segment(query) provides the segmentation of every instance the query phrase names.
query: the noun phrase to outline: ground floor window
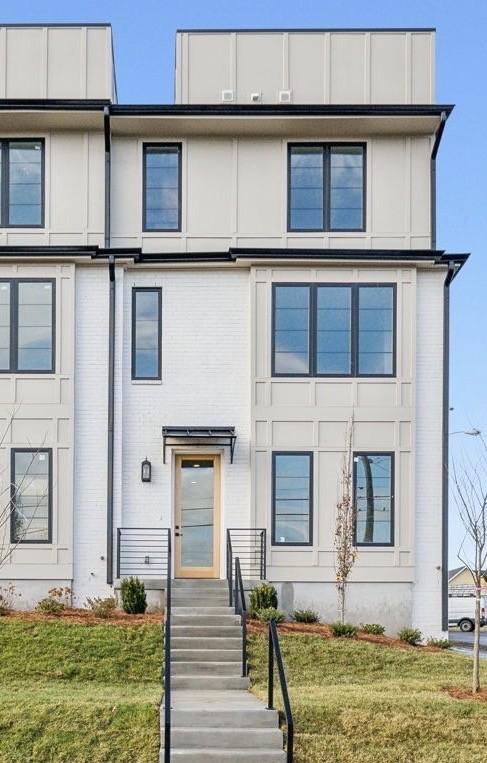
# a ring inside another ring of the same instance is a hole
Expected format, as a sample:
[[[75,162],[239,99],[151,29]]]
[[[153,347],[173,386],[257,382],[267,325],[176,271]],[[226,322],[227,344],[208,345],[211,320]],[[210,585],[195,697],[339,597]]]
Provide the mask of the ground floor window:
[[[52,543],[52,449],[12,449],[11,457],[11,543]]]
[[[272,466],[272,483],[273,487],[272,508],[272,544],[277,545],[312,545],[312,502],[313,454],[308,452],[274,452]]]
[[[356,546],[389,546],[394,544],[394,455],[390,453],[355,453],[353,469],[354,501],[356,515],[355,536]]]

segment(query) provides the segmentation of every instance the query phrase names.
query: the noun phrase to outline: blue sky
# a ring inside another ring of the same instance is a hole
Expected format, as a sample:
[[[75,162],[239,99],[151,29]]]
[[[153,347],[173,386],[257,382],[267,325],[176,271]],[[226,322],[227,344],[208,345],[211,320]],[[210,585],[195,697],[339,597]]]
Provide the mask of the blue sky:
[[[403,3],[384,0],[246,0],[242,3],[237,0],[140,0],[136,3],[131,0],[2,0],[0,23],[27,22],[109,22],[113,24],[119,102],[172,102],[175,30],[180,27],[288,27],[433,26],[437,28],[437,100],[457,106],[447,125],[438,159],[438,247],[450,251],[471,251],[474,255],[452,287],[451,404],[454,408],[451,417],[452,432],[477,426],[487,433],[487,409],[485,389],[487,384],[486,315],[487,254],[484,250],[487,237],[487,215],[485,185],[487,176],[487,100],[486,95],[487,49],[484,32],[487,27],[487,3],[476,0],[413,0]],[[452,451],[458,460],[473,444],[470,438],[455,434],[451,439]],[[458,524],[452,515],[451,540],[452,564],[459,539]]]

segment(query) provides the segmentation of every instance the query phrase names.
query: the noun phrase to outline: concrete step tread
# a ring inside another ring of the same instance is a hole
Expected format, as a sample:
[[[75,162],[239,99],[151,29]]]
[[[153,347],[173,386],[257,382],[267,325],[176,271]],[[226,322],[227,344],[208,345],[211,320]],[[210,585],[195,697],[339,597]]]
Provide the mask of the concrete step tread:
[[[251,750],[245,749],[237,749],[223,750],[215,748],[208,748],[203,750],[199,749],[177,749],[171,750],[171,758],[182,763],[237,763],[240,761],[245,761],[245,763],[285,763],[286,759],[286,753],[282,750],[260,749]],[[161,749],[160,761],[163,763],[164,757],[163,749]]]
[[[204,750],[209,747],[216,749],[232,749],[234,746],[241,749],[276,749],[281,750],[283,741],[282,732],[277,728],[255,728],[251,729],[233,728],[213,728],[209,729],[205,727],[197,728],[173,728],[171,732],[171,747],[175,749],[179,748]]]
[[[172,642],[171,659],[176,662],[183,661],[203,661],[220,662],[233,661],[238,662],[241,657],[241,649],[214,648],[210,649],[184,648],[180,648]]]
[[[240,650],[242,645],[242,638],[241,634],[233,637],[227,636],[215,637],[201,636],[195,637],[178,635],[172,634],[172,647],[173,651],[180,650],[194,651],[194,650],[211,652],[217,650],[223,650],[227,651]]]
[[[222,676],[208,675],[181,674],[172,676],[171,685],[173,689],[205,690],[210,693],[213,689],[221,690],[240,691],[246,691],[250,685],[249,678],[245,678],[238,675],[220,675]]]
[[[216,677],[233,676],[237,677],[241,675],[242,670],[240,662],[231,662],[227,661],[219,662],[214,662],[206,661],[200,662],[194,661],[186,662],[178,661],[173,663],[172,668],[172,673],[174,677],[187,676],[201,676]]]

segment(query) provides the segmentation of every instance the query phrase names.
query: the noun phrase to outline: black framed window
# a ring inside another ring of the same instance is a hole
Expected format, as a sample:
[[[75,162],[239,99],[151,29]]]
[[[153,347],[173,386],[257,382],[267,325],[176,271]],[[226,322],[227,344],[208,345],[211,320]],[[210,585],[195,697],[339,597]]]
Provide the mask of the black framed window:
[[[55,369],[55,279],[0,279],[0,373],[53,373]]]
[[[272,457],[272,544],[277,545],[312,545],[312,537],[313,454],[309,452],[273,452]]]
[[[143,151],[143,231],[181,231],[181,144],[144,144]]]
[[[272,371],[273,376],[332,376],[391,377],[395,375],[396,337],[396,284],[295,284],[273,284]]]
[[[340,143],[336,144],[289,144],[288,151],[288,231],[365,231],[365,197],[366,149],[365,144]]]
[[[132,291],[132,380],[161,380],[161,336],[162,314],[162,293],[161,288],[145,287],[134,287]]]
[[[0,154],[1,176],[0,188],[1,200],[0,223],[2,227],[44,227],[44,141],[40,139],[16,139],[0,140]]]
[[[394,544],[394,453],[354,453],[353,462],[353,474],[355,517],[355,541],[357,546],[390,546]]]
[[[45,448],[34,450],[20,448],[11,450],[11,525],[10,537],[12,543],[52,543],[52,449]]]

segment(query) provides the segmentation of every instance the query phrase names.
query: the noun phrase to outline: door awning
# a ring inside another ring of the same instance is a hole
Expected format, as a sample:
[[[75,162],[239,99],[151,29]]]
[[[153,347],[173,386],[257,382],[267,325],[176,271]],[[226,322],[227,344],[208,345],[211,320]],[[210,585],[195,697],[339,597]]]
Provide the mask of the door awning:
[[[219,426],[211,427],[189,426],[191,427],[177,426],[162,426],[163,448],[163,463],[166,464],[166,449],[168,445],[185,443],[186,444],[191,443],[191,447],[203,447],[209,445],[220,445],[229,447],[230,451],[230,462],[233,463],[234,450],[237,437],[235,431],[235,427],[225,427]]]

